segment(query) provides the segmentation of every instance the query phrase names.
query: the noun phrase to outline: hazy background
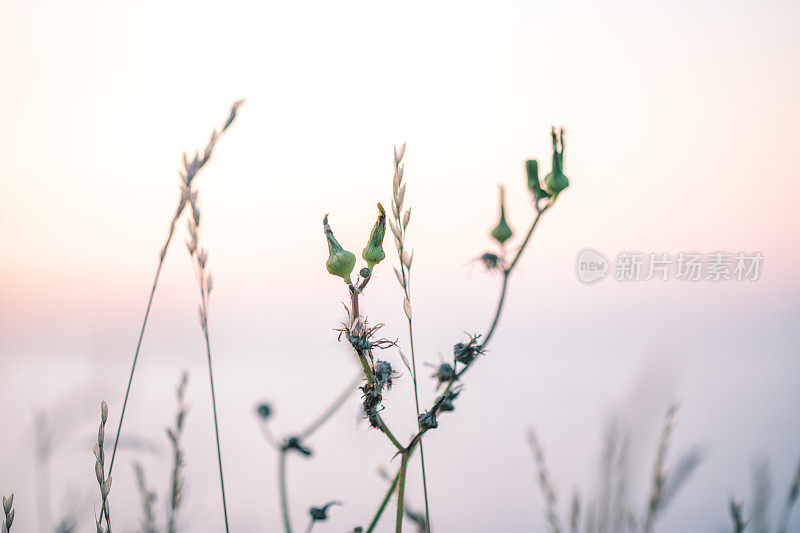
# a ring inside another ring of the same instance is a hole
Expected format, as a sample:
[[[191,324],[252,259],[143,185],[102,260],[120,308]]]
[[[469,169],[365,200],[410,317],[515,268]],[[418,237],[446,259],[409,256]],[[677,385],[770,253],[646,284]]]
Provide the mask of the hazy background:
[[[210,316],[231,526],[234,531],[279,530],[275,453],[262,442],[252,409],[263,398],[275,405],[274,429],[281,435],[304,427],[357,371],[353,356],[331,331],[343,317],[344,286],[323,270],[327,252],[319,222],[326,211],[341,243],[360,251],[374,220],[375,201],[390,202],[393,145],[406,141],[407,202],[414,209],[408,239],[415,252],[414,313],[419,359],[436,363],[466,331],[485,330],[496,302],[499,280],[466,263],[489,247],[488,231],[496,221],[496,185],[507,184],[510,225],[521,233],[532,215],[522,161],[535,156],[549,170],[549,126],[567,127],[566,170],[573,184],[543,221],[516,273],[491,352],[468,376],[466,393],[425,440],[433,527],[439,531],[542,531],[542,505],[524,432],[536,426],[565,510],[573,486],[594,495],[605,424],[618,415],[634,428],[634,511],[642,512],[662,415],[672,399],[682,403],[672,452],[702,445],[708,458],[663,517],[660,531],[728,531],[727,497],[749,500],[752,459],[767,455],[775,474],[775,499],[782,501],[800,452],[798,225],[800,114],[800,8],[796,2],[671,2],[669,7],[517,2],[274,3],[159,1],[120,3],[4,0],[0,5],[0,285],[0,493],[16,492],[15,532],[37,531],[32,413],[47,412],[56,435],[51,487],[55,514],[80,501],[81,531],[88,531],[99,503],[91,453],[101,397],[110,403],[110,426],[116,425],[138,330],[160,247],[176,200],[181,151],[199,149],[237,97],[249,99],[198,182],[214,279]],[[111,502],[118,530],[133,531],[140,515],[131,461],[142,460],[163,505],[170,464],[163,429],[174,416],[173,386],[183,368],[191,373],[186,443],[188,491],[182,517],[186,531],[218,532],[221,521],[207,373],[196,309],[198,297],[180,226],[160,283],[126,417],[126,434],[152,440],[156,452],[123,450],[118,456]],[[394,453],[385,440],[358,422],[356,394],[347,405],[309,444],[317,451],[312,461],[290,458],[290,500],[296,528],[306,527],[307,507],[334,499],[346,502],[319,531],[342,531],[369,520],[386,488],[374,471]],[[759,251],[765,256],[758,282],[604,282],[586,287],[575,278],[575,255],[587,245],[604,252]],[[380,264],[363,303],[364,311],[406,346],[400,291],[388,264]],[[415,428],[410,380],[406,374],[386,399],[386,419],[403,438]],[[422,503],[416,456],[407,497],[418,509]],[[422,402],[428,405],[435,394],[423,366]]]

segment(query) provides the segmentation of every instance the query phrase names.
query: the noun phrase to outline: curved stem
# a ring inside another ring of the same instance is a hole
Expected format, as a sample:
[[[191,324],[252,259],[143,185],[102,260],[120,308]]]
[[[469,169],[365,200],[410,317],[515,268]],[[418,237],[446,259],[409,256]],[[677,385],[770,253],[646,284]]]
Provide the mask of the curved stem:
[[[292,533],[288,507],[288,502],[286,476],[286,459],[287,453],[285,449],[281,449],[279,456],[279,481],[280,493],[281,509],[284,525],[284,529],[286,533]]]
[[[362,374],[359,372],[343,391],[326,410],[305,429],[298,436],[300,440],[304,440],[308,438],[327,422],[342,406],[352,394],[354,389],[362,381]]]

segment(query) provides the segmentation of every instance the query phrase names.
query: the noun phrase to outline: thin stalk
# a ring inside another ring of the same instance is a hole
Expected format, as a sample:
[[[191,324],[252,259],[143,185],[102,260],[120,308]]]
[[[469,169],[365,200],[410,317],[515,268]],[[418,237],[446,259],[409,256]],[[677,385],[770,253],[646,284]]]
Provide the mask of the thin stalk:
[[[412,319],[408,319],[409,340],[412,362],[412,378],[414,389],[415,405],[418,424],[418,429],[421,430],[419,419],[420,413],[418,391],[417,373],[415,359],[415,352],[413,334]],[[426,531],[430,532],[430,517],[426,473],[424,451],[422,440],[420,438],[419,447],[420,445],[421,467],[425,507],[425,511]]]
[[[398,473],[394,478],[382,502],[373,518],[367,531],[367,533],[371,532],[377,524],[385,509],[389,500],[391,497],[399,481],[399,470]],[[413,453],[418,443],[418,439],[413,439],[406,452],[409,458]]]
[[[508,284],[508,280],[513,270],[517,264],[536,228],[538,223],[542,216],[550,207],[553,203],[555,199],[551,199],[540,211],[539,209],[522,243],[510,265],[503,270],[503,279],[501,289],[500,297],[498,301],[496,312],[491,325],[484,337],[484,346],[489,342],[498,324],[507,292]]]
[[[288,507],[288,501],[286,475],[286,461],[287,451],[281,448],[279,456],[279,477],[280,495],[282,518],[283,516],[284,529],[286,533],[290,533],[292,532]]]
[[[398,498],[395,533],[402,533],[403,520],[405,512],[404,495],[406,476],[407,467],[409,456],[409,452],[403,452],[401,455],[401,464],[398,476]]]
[[[146,327],[160,276],[165,260],[166,252],[174,234],[175,221],[178,217],[174,217],[168,236],[162,250],[154,278],[141,328],[139,334],[134,356],[127,385],[120,417],[113,447],[111,459],[109,465],[108,475],[111,475],[113,469],[116,451],[117,449],[127,405],[132,385],[132,382]]]
[[[388,490],[377,511],[369,525],[365,533],[371,533],[376,526],[381,516],[393,494],[397,486],[399,479],[399,470],[397,475],[396,474]]]
[[[393,434],[380,416],[379,415],[380,424],[380,428],[382,431],[384,433],[400,452],[404,452],[405,449],[396,438]]]
[[[218,419],[216,405],[214,383],[211,352],[207,321],[208,315],[207,316],[206,294],[205,289],[201,286],[202,294],[202,302],[204,321],[203,328],[206,347],[209,373],[211,394],[216,443],[222,500],[226,533],[229,533],[229,526],[222,464],[220,442],[219,438]]]
[[[362,377],[360,372],[327,409],[304,430],[298,436],[301,441],[307,439],[328,421],[342,406],[352,394],[354,389],[361,381]]]

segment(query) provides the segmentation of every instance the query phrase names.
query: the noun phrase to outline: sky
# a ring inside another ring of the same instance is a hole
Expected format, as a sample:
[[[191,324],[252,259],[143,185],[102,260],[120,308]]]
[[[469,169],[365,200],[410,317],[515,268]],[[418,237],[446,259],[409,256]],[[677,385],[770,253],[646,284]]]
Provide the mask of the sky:
[[[209,320],[231,526],[235,531],[280,530],[276,453],[264,443],[252,408],[265,399],[276,409],[272,429],[282,436],[303,427],[346,387],[358,367],[349,349],[335,339],[347,288],[326,273],[321,218],[326,212],[342,245],[359,252],[374,222],[376,201],[390,205],[393,146],[406,142],[406,203],[413,208],[408,238],[414,252],[412,293],[418,364],[437,364],[467,332],[485,331],[496,305],[500,281],[470,260],[493,247],[488,234],[497,219],[497,185],[507,187],[506,212],[517,244],[534,213],[525,183],[524,160],[534,158],[550,170],[550,125],[565,127],[567,189],[543,219],[510,282],[509,296],[490,353],[468,375],[458,406],[425,441],[432,526],[437,531],[546,530],[526,431],[536,428],[565,513],[575,487],[589,500],[598,494],[604,434],[613,421],[631,430],[631,507],[642,514],[663,415],[673,400],[681,404],[670,457],[674,464],[686,450],[701,449],[705,460],[660,519],[661,531],[726,531],[728,497],[743,498],[750,513],[752,464],[767,457],[774,475],[773,522],[800,456],[798,327],[800,292],[797,240],[800,163],[793,153],[800,142],[800,9],[794,2],[676,2],[660,6],[629,2],[544,4],[530,2],[276,3],[159,1],[134,4],[6,0],[0,8],[0,216],[0,397],[5,429],[0,448],[0,493],[16,492],[15,531],[45,531],[50,518],[41,508],[42,485],[50,486],[53,518],[75,507],[86,530],[99,506],[91,449],[101,398],[116,422],[158,254],[177,198],[181,153],[200,149],[236,99],[248,99],[197,181],[214,284]],[[142,462],[163,506],[170,461],[164,430],[174,415],[174,386],[184,368],[190,373],[185,529],[202,533],[221,530],[207,369],[196,309],[199,299],[180,224],[166,263],[142,347],[125,428],[142,446],[123,449],[111,499],[117,523],[132,531],[140,517],[132,461]],[[319,529],[341,531],[365,522],[384,494],[377,467],[396,468],[389,445],[359,421],[357,394],[313,439],[315,458],[290,460],[290,505],[296,529],[305,527],[308,507],[336,499],[344,502]],[[616,281],[613,261],[623,253],[762,253],[758,281]],[[378,268],[361,305],[407,351],[407,333],[393,250]],[[384,355],[403,374],[385,401],[387,422],[405,439],[415,429],[412,383],[395,350]],[[55,443],[49,484],[36,479],[34,414],[48,418]],[[612,262],[608,278],[587,286],[576,277],[576,257],[585,247],[599,251]],[[409,475],[408,502],[420,508],[422,499],[417,458]],[[419,366],[421,403],[435,399],[429,366]]]

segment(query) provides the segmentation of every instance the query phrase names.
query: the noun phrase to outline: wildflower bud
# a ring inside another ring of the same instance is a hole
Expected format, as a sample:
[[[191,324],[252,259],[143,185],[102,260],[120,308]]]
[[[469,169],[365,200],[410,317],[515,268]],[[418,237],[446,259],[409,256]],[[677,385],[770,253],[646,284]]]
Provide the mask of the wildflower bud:
[[[549,198],[551,195],[541,187],[538,172],[538,160],[527,160],[525,165],[526,167],[527,181],[529,190],[533,193],[535,201],[544,198]]]
[[[293,449],[305,456],[310,456],[313,454],[312,450],[308,448],[303,445],[298,437],[291,437],[283,444],[283,449],[286,450]]]
[[[329,248],[329,257],[326,263],[326,267],[329,273],[335,276],[341,277],[346,283],[351,284],[351,274],[356,262],[356,256],[351,252],[344,250],[335,238],[331,229],[328,223],[328,217],[327,213],[323,219],[324,232],[326,236]]]
[[[270,405],[266,403],[262,403],[258,405],[256,410],[259,417],[263,420],[268,419],[271,415],[272,411]]]
[[[385,253],[382,247],[382,243],[384,238],[386,226],[386,214],[384,209],[380,203],[377,203],[379,214],[371,232],[368,244],[362,251],[362,257],[367,263],[370,270],[385,258]]]
[[[460,342],[454,345],[454,356],[457,361],[467,366],[471,364],[477,356],[485,353],[482,345],[477,342],[478,336],[471,336],[466,344]]]
[[[14,495],[13,492],[8,498],[4,496],[3,496],[2,500],[4,512],[7,516],[9,514],[13,505],[13,501]]]
[[[342,503],[334,501],[327,504],[320,508],[314,507],[309,508],[309,514],[311,515],[312,521],[324,521],[328,519],[327,512],[328,508],[334,505],[342,505]]]
[[[438,422],[436,418],[436,414],[435,410],[430,410],[432,411],[427,411],[419,416],[418,421],[419,419],[420,428],[423,430],[434,429],[438,427]]]
[[[496,227],[491,232],[491,236],[501,244],[502,244],[512,236],[513,232],[506,221],[504,209],[504,189],[501,185],[500,190],[500,219]]]
[[[545,185],[550,193],[554,196],[561,192],[569,186],[569,181],[567,177],[563,172],[563,152],[564,148],[563,141],[563,128],[560,133],[560,136],[556,134],[555,127],[551,131],[553,142],[552,170],[545,178]]]

